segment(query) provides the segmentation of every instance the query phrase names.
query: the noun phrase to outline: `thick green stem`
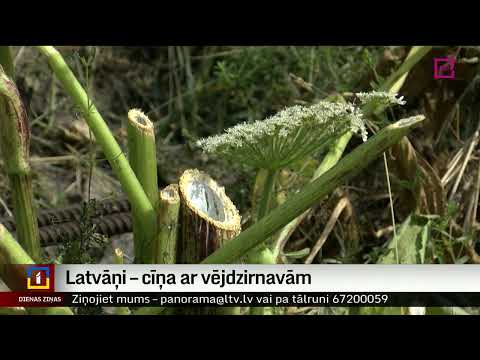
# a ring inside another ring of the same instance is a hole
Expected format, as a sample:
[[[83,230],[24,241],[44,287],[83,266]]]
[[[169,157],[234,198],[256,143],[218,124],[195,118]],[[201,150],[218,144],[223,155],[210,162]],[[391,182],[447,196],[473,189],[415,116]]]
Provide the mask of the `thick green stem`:
[[[294,195],[283,204],[275,209],[258,222],[243,232],[234,239],[224,244],[224,246],[206,258],[202,263],[215,264],[230,263],[245,255],[250,250],[264,242],[277,231],[308,209],[320,199],[331,192],[338,186],[356,175],[387,149],[398,141],[410,131],[412,127],[417,125],[423,120],[425,116],[416,116],[411,118],[401,120],[384,128],[373,137],[346,156],[335,166],[317,179],[309,184],[301,191]]]
[[[157,167],[156,150],[154,129],[154,125],[144,113],[138,110],[134,109],[129,111],[128,116],[127,132],[128,146],[128,159],[150,202],[155,206],[159,202],[158,198],[159,194],[158,190]]]
[[[4,71],[7,75],[9,78],[14,79],[14,65],[10,47],[8,46],[0,46],[0,66],[2,66]]]
[[[175,264],[176,260],[176,255],[178,232],[178,228],[180,204],[180,198],[178,190],[178,185],[172,184],[160,191],[160,200],[158,208],[158,235],[155,242],[154,249],[154,263],[167,264]]]
[[[274,195],[275,191],[275,185],[278,172],[277,170],[259,169],[259,175],[261,175],[265,172],[266,173],[265,178],[263,185],[263,189],[262,196],[260,201],[259,206],[257,217],[257,221],[261,220],[269,211],[271,207],[272,199]],[[275,264],[275,259],[269,247],[265,244],[261,244],[251,251],[248,256],[248,262],[252,264]]]
[[[108,160],[120,182],[129,200],[145,227],[150,227],[152,223],[156,222],[156,213],[154,208],[147,196],[123,152],[113,136],[109,128],[89,97],[60,54],[54,47],[48,46],[37,46],[38,50],[47,57],[49,63],[53,71],[65,90],[82,113],[86,121],[93,133],[97,142],[102,148]],[[135,260],[139,263],[142,259]]]
[[[22,247],[13,237],[4,226],[0,223],[0,274],[3,279],[6,274],[6,269],[3,265],[18,264],[33,264],[35,263],[32,258],[28,255]]]
[[[261,200],[259,205],[259,209],[257,219],[257,221],[263,218],[268,212],[270,208],[272,199],[274,193],[275,187],[275,182],[278,171],[274,170],[259,170],[262,171],[267,171],[267,175],[265,180],[264,189]]]
[[[153,124],[145,114],[138,110],[134,109],[129,111],[128,116],[127,130],[128,148],[128,160],[136,176],[143,188],[151,204],[156,210],[159,196],[158,191],[157,166],[156,151],[154,128]],[[143,215],[136,209],[132,209],[133,225],[133,230],[135,246],[135,256],[141,262],[152,262],[153,253],[152,246],[157,233],[157,219],[146,227],[141,217]]]
[[[39,239],[39,233],[37,216],[33,201],[33,193],[31,179],[29,175],[12,175],[10,178],[10,182],[12,186],[12,191],[14,215],[16,226],[17,237],[19,241],[26,250],[29,255],[36,261],[41,261],[41,247]]]
[[[278,171],[274,170],[261,169],[260,171],[262,172],[266,171],[266,176],[264,184],[263,191],[258,210],[257,221],[261,220],[270,210],[273,196],[275,192],[275,184]],[[265,244],[261,244],[251,251],[248,256],[248,262],[252,264],[275,264],[275,259],[269,247]],[[267,307],[253,307],[249,310],[251,315],[266,315],[272,313],[272,309]]]
[[[252,203],[253,203],[252,210],[255,215],[253,220],[256,222],[266,214],[271,208],[275,206],[274,202],[275,198],[274,193],[275,184],[278,177],[279,171],[273,171],[266,169],[260,169],[257,173],[254,185]],[[275,264],[276,262],[271,249],[266,244],[262,244],[247,254],[247,262],[253,264]]]
[[[20,245],[6,229],[1,223],[0,225],[0,276],[6,283],[10,287],[15,283],[17,275],[12,269],[11,265],[17,264],[22,265],[34,264],[33,260],[23,249]],[[53,315],[74,315],[70,308],[66,307],[59,307],[57,308],[27,308],[28,313],[32,314]]]
[[[15,84],[0,68],[0,149],[3,156],[5,168],[11,183],[15,219],[17,226],[17,238],[30,256],[36,261],[40,261],[41,257],[41,249],[39,240],[38,225],[35,206],[34,205],[29,162],[29,132],[27,115],[19,94]]]

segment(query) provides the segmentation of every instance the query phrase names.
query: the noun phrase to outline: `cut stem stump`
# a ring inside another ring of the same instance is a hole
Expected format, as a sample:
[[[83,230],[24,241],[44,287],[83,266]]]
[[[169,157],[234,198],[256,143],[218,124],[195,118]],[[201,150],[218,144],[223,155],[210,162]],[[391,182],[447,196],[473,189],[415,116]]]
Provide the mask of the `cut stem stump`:
[[[235,206],[227,196],[224,189],[217,184],[210,176],[197,170],[186,170],[181,177],[179,183],[179,189],[181,201],[181,234],[178,245],[177,254],[177,263],[184,264],[198,264],[212,253],[221,247],[228,241],[240,233],[240,216]]]
[[[154,247],[154,263],[167,264],[175,264],[176,258],[178,227],[180,203],[180,198],[177,184],[172,184],[160,191],[160,199],[158,213],[158,235]]]
[[[157,167],[154,127],[149,118],[142,112],[136,109],[132,109],[128,113],[127,137],[128,139],[128,160],[135,174],[154,209],[157,209],[158,199],[158,190]],[[157,231],[157,219],[151,219],[151,222],[145,223],[142,212],[134,207],[133,206],[132,210],[134,242],[136,262],[144,263],[148,263],[152,262],[152,247]]]
[[[197,264],[201,262],[208,256],[223,246],[231,239],[238,235],[241,230],[241,218],[235,206],[225,193],[224,188],[219,186],[209,175],[196,170],[186,170],[181,177],[179,183],[179,189],[181,202],[180,219],[180,235],[177,248],[177,263],[184,264]],[[212,308],[208,307],[195,309],[182,309],[183,313],[196,314],[239,314],[239,307]]]

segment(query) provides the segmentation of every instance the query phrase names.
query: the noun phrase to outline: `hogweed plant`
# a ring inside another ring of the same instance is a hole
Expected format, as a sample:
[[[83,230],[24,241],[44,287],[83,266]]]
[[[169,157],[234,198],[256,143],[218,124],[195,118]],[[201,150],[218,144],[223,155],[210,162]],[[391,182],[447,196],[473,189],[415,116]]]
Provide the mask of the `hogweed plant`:
[[[38,46],[38,50],[46,57],[55,75],[66,92],[80,111],[118,178],[131,204],[139,232],[144,229],[144,234],[136,239],[139,243],[135,244],[135,261],[141,263],[162,262],[166,263],[181,262],[178,253],[187,248],[200,247],[193,240],[202,241],[202,234],[189,224],[198,224],[187,219],[200,217],[209,227],[221,222],[213,238],[210,231],[204,237],[210,244],[208,251],[183,262],[197,262],[209,264],[233,263],[247,257],[249,262],[271,264],[276,262],[268,240],[344,182],[357,174],[387,149],[404,137],[410,130],[425,118],[420,116],[404,119],[385,127],[367,141],[367,133],[364,121],[365,110],[356,104],[336,101],[322,101],[310,106],[292,106],[265,120],[235,125],[223,134],[200,140],[199,145],[206,153],[218,155],[235,163],[253,167],[266,175],[255,224],[241,232],[239,216],[221,218],[221,213],[217,214],[220,220],[212,222],[210,214],[205,214],[198,206],[212,204],[225,212],[232,207],[220,187],[208,175],[188,169],[180,179],[178,187],[175,183],[159,192],[157,191],[155,141],[150,120],[139,111],[129,113],[129,153],[127,158],[89,96],[57,50],[49,46]],[[277,175],[282,169],[324,150],[330,150],[310,183],[289,197],[279,206],[273,209],[272,201]],[[0,225],[0,276],[7,278],[3,264],[30,264],[37,260],[37,243],[17,243],[4,227]],[[378,92],[356,94],[362,106],[402,104],[403,99],[389,93]],[[21,142],[24,133],[11,131],[19,140],[15,145],[15,151],[2,151],[7,164],[9,153],[16,157],[9,172],[18,177],[18,168],[29,170],[22,166],[29,158],[16,155],[28,154],[23,150],[28,142]],[[3,118],[4,124],[25,124],[13,115],[21,115],[8,93],[8,85],[2,91]],[[204,191],[213,191],[221,201],[213,200],[204,196],[206,203],[190,204],[187,200],[190,188],[198,183]],[[352,134],[360,134],[365,142],[340,160],[340,158]],[[402,68],[407,70],[420,59],[419,55]],[[56,313],[73,313],[69,308],[61,308]],[[2,59],[7,52],[4,48],[0,54],[0,63],[6,63]],[[30,223],[27,230],[33,233],[35,223]],[[2,138],[2,146],[8,146],[9,139]],[[117,263],[122,261],[120,253],[116,253]],[[265,313],[263,308],[253,313]],[[28,218],[35,220],[33,212]],[[127,308],[121,313],[128,313]]]
[[[263,191],[258,209],[257,221],[262,219],[271,209],[272,197],[275,192],[276,178],[279,171],[298,161],[305,159],[315,153],[325,150],[333,143],[344,136],[359,133],[364,141],[367,141],[367,131],[364,123],[362,110],[353,104],[344,102],[321,101],[311,106],[295,106],[287,108],[277,114],[262,121],[240,124],[226,130],[225,134],[215,136],[199,140],[198,144],[206,153],[218,155],[237,164],[241,164],[253,167],[264,173]],[[391,94],[380,92],[360,93],[356,96],[363,105],[375,106],[380,104],[386,106],[397,104],[404,105],[403,99]],[[264,243],[249,253],[248,262],[252,263],[271,264],[276,263],[276,254],[268,245]],[[254,313],[265,314],[265,309],[253,309]]]
[[[276,178],[279,170],[314,153],[325,149],[336,138],[347,132],[360,132],[366,140],[366,130],[362,119],[362,115],[356,107],[350,104],[322,101],[312,106],[295,106],[287,108],[266,120],[240,124],[226,130],[225,134],[215,136],[199,140],[198,144],[206,153],[218,155],[237,164],[247,165],[257,169],[265,174],[262,196],[258,207],[257,220],[263,218],[270,209],[275,187]],[[274,259],[270,250],[264,247],[251,253],[248,262],[257,263],[273,263]]]
[[[222,134],[199,140],[198,145],[207,153],[216,155],[236,163],[253,167],[266,173],[263,192],[256,220],[263,218],[270,209],[272,196],[274,192],[275,180],[278,171],[294,163],[326,149],[333,143],[344,135],[359,133],[362,137],[363,141],[367,141],[367,131],[364,123],[362,110],[353,104],[341,102],[322,101],[311,106],[295,106],[287,108],[277,114],[262,121],[240,124],[228,129]],[[404,104],[403,100],[395,95],[382,92],[358,93],[357,95],[363,105],[375,103],[386,105]]]
[[[325,196],[332,192],[336,187],[355,176],[387,149],[404,137],[415,127],[420,125],[425,118],[422,114],[402,119],[385,127],[363,144],[357,147],[351,152],[340,160],[337,164],[296,193],[292,195],[281,205],[274,209],[256,223],[240,233],[237,237],[228,242],[221,248],[206,258],[202,263],[209,264],[219,264],[232,263],[262,243],[304,212]]]

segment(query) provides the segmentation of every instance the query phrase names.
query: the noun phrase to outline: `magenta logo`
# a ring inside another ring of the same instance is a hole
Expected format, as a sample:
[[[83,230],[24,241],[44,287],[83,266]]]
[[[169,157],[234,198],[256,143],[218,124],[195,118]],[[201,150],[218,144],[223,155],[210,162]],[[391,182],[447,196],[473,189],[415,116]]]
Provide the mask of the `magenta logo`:
[[[455,79],[455,64],[456,60],[454,56],[449,56],[445,57],[439,58],[434,58],[434,79]]]

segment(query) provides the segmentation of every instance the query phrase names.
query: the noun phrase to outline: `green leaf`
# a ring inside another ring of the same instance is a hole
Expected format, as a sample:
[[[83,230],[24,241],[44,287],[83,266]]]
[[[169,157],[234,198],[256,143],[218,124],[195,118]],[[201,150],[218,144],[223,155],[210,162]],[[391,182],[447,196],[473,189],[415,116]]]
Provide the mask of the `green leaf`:
[[[391,239],[388,245],[389,252],[381,258],[378,263],[383,264],[395,264],[397,263],[395,251],[396,247],[396,243],[398,243],[398,260],[400,264],[421,264],[425,263],[425,255],[431,227],[431,219],[418,215],[410,215],[402,224],[397,234],[396,238]]]

